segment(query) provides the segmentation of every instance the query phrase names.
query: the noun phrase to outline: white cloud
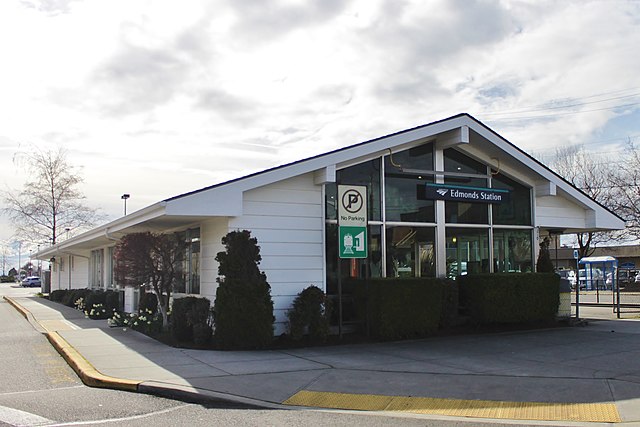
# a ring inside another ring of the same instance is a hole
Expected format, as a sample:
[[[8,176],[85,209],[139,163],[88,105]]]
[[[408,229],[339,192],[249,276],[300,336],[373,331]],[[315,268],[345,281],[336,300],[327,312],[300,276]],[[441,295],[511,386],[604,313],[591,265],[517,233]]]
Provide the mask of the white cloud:
[[[21,146],[54,144],[67,146],[72,162],[83,166],[88,203],[115,217],[122,213],[121,193],[130,193],[129,210],[141,208],[162,198],[467,111],[527,151],[607,137],[620,115],[640,116],[638,105],[616,110],[611,106],[640,103],[640,55],[640,3],[623,1],[530,1],[370,0],[333,1],[269,0],[163,2],[150,0],[103,2],[52,0],[25,0],[21,2],[0,2],[0,49],[3,53],[0,77],[0,160],[2,184],[19,188],[25,176],[15,173],[10,157]],[[640,120],[615,130],[615,138],[626,133],[640,134]],[[548,108],[576,104],[570,110]],[[10,229],[4,226],[1,238],[10,236]],[[627,95],[619,100],[595,102]],[[546,116],[535,120],[521,117]]]

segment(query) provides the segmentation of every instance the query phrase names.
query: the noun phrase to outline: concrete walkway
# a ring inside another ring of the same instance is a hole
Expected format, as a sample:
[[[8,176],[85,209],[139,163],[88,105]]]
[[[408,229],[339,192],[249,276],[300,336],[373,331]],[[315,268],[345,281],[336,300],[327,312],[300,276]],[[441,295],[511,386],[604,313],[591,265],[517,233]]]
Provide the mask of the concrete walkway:
[[[130,329],[108,327],[107,322],[87,319],[78,311],[41,298],[15,296],[7,299],[37,328],[46,333],[52,343],[88,385],[139,391],[184,399],[207,400],[221,399],[267,407],[299,406],[416,413],[434,417],[455,417],[542,421],[546,424],[571,425],[618,423],[640,426],[640,322],[636,320],[615,320],[608,309],[581,307],[581,317],[597,318],[586,326],[508,333],[446,337],[410,341],[265,351],[218,351],[174,349]]]

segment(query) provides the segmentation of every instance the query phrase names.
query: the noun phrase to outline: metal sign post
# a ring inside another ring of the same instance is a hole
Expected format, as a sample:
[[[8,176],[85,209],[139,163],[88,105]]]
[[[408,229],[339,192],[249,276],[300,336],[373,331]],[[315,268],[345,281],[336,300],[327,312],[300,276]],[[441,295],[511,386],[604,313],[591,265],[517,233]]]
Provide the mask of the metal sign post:
[[[579,299],[580,281],[580,277],[579,273],[580,269],[579,264],[579,254],[578,250],[574,250],[573,253],[574,258],[576,261],[576,268],[577,266],[576,275],[577,275],[576,279],[576,320],[579,320]],[[586,273],[586,268],[585,271],[585,286],[586,284],[586,278],[587,280]]]
[[[338,263],[338,287],[339,337],[342,337],[343,310],[342,291],[342,281],[340,269],[341,259],[366,259],[368,256],[368,251],[367,226],[368,222],[367,203],[367,186],[338,185],[338,252],[339,256]]]

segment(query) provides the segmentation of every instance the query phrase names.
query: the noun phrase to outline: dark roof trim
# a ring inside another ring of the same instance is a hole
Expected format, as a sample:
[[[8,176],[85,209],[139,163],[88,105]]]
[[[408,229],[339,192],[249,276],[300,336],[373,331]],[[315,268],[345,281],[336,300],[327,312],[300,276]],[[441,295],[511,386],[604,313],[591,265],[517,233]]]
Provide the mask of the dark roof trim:
[[[351,149],[377,141],[430,126],[465,116],[467,116],[476,121],[478,121],[467,113],[461,113],[447,118],[393,133],[373,139],[345,147],[337,149],[324,153],[282,165],[267,169],[227,181],[209,186],[196,190],[182,194],[163,200],[166,202],[171,201],[215,188],[219,187],[270,172],[306,162],[311,160],[320,158],[343,151]]]
[[[575,189],[580,193],[592,200],[601,207],[615,216],[625,223],[624,219],[599,202],[588,195],[582,190],[578,188],[544,164],[526,152],[468,113],[462,113],[432,122],[362,142],[296,161],[257,172],[227,181],[178,195],[162,201],[168,202],[233,183],[281,169],[340,152],[358,147],[381,140],[438,124],[462,117],[468,117],[486,130],[498,137],[522,154],[543,168],[550,172],[559,179]]]

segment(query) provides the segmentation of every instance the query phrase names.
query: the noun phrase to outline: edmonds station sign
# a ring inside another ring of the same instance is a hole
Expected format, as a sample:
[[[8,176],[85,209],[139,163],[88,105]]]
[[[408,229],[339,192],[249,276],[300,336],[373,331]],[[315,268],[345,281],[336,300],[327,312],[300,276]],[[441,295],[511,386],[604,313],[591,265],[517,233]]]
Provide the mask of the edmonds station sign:
[[[510,193],[508,190],[452,185],[427,183],[425,194],[427,199],[481,203],[501,204],[509,201]]]

